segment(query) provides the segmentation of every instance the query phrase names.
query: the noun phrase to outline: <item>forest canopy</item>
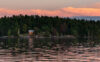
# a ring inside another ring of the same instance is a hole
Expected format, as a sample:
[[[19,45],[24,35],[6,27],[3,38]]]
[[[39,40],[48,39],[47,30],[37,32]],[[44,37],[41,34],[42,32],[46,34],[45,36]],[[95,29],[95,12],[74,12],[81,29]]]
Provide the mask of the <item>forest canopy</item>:
[[[29,32],[27,31],[31,29],[35,30],[35,34],[38,35],[40,35],[44,33],[44,35],[50,36],[48,35],[55,36],[68,35],[72,35],[78,37],[84,37],[99,38],[100,36],[100,27],[99,29],[100,25],[100,21],[96,21],[90,20],[91,21],[85,20],[81,19],[83,20],[74,19],[66,18],[62,18],[57,16],[53,17],[45,16],[31,15],[32,16],[24,15],[20,15],[16,16],[14,15],[11,17],[5,17],[7,16],[0,18],[0,36],[6,36],[10,35],[17,36],[20,34],[18,33],[22,34],[26,34]]]

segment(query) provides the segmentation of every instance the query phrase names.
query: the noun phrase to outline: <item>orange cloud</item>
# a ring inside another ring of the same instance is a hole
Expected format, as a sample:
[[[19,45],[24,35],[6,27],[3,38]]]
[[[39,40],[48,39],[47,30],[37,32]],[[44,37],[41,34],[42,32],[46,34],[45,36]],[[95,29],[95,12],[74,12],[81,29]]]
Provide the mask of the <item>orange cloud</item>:
[[[72,14],[72,16],[100,16],[100,9],[94,8],[74,8],[70,7],[68,8],[63,8],[62,10],[66,11],[64,12],[70,12],[68,13]]]
[[[56,10],[44,10],[36,9],[22,10],[13,10],[0,8],[0,17],[7,16],[17,15],[21,14],[26,15],[24,14],[31,15],[41,15],[54,16],[68,17],[75,16],[100,16],[100,9],[98,8],[80,8],[66,7],[68,8],[63,8]]]

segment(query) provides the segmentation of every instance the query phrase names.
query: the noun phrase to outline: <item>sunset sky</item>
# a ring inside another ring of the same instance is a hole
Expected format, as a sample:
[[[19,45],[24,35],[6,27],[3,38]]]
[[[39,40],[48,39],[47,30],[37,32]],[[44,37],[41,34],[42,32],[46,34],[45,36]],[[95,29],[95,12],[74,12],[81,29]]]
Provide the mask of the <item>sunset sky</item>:
[[[33,14],[37,15],[36,14],[40,15],[55,16],[67,17],[78,16],[100,16],[100,0],[0,0],[0,17],[4,16],[8,16],[22,14],[35,15]]]

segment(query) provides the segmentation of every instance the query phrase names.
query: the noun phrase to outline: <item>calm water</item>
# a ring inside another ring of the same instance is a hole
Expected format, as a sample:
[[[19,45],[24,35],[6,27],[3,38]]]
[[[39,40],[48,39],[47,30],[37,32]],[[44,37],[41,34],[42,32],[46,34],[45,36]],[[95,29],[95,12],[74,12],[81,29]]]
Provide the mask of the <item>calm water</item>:
[[[0,39],[0,62],[100,62],[100,48],[99,44],[100,46],[99,40],[95,41],[86,39],[37,39],[31,38],[27,39],[17,38],[6,38],[8,39],[2,38],[4,39]]]

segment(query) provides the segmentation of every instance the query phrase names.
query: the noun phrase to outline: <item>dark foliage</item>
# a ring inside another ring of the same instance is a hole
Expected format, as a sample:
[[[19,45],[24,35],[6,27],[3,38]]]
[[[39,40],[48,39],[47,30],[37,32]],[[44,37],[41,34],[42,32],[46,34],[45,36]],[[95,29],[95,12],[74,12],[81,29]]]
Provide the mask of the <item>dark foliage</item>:
[[[53,35],[57,36],[58,34],[58,36],[63,35],[73,35],[77,37],[84,37],[84,38],[86,37],[94,39],[95,38],[99,38],[100,36],[100,27],[99,29],[100,25],[100,21],[92,21],[94,20],[89,21],[85,20],[81,20],[66,18],[61,18],[56,16],[56,17],[43,16],[33,15],[30,16],[26,15],[18,15],[20,16],[5,17],[7,16],[0,18],[0,36],[14,35],[15,36],[19,35],[18,31],[19,32],[20,30],[20,34],[25,34],[27,33],[29,29],[33,29],[35,30],[35,34],[37,35],[43,33],[43,32],[47,35],[51,35],[55,36]]]

